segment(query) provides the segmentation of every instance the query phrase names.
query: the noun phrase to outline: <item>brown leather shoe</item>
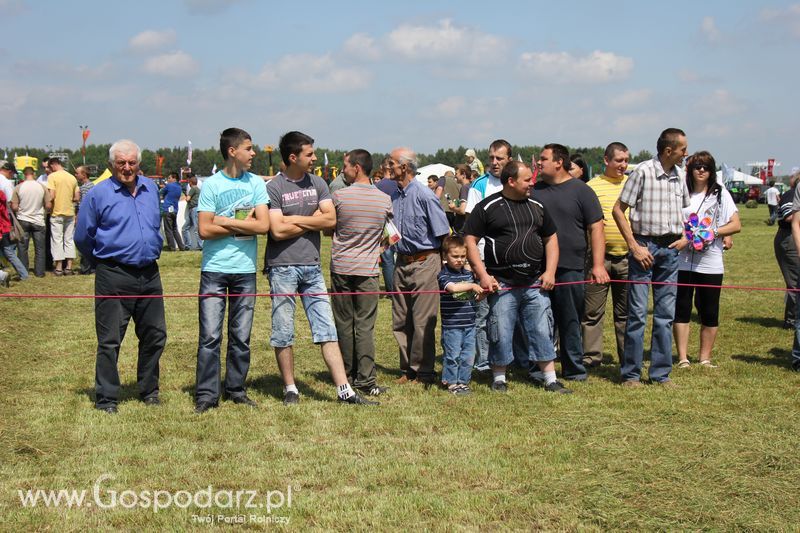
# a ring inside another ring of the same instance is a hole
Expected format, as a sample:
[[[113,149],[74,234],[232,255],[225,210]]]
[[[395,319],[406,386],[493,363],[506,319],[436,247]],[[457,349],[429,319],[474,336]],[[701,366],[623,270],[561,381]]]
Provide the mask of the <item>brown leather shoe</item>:
[[[628,388],[636,388],[643,387],[643,384],[638,380],[626,380],[621,383],[621,386]]]
[[[402,375],[401,377],[395,380],[395,384],[402,385],[413,381],[406,375]]]

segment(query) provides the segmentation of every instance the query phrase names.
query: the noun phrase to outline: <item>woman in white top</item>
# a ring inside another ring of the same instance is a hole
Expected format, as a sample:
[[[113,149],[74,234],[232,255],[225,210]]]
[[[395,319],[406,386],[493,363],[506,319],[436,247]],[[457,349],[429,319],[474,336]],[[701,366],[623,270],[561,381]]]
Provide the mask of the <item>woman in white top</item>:
[[[693,298],[701,321],[699,361],[702,366],[714,368],[711,358],[711,354],[718,330],[719,316],[719,300],[724,270],[723,259],[723,250],[730,247],[730,236],[740,231],[741,227],[737,208],[730,194],[716,179],[716,162],[708,151],[699,151],[690,157],[687,164],[686,180],[690,196],[690,205],[683,210],[684,222],[694,221],[698,230],[693,233],[698,237],[682,246],[679,258],[678,284],[709,285],[714,287],[696,287],[679,285],[677,289],[676,309],[673,330],[679,358],[678,368],[690,367],[688,356],[689,324]],[[683,238],[688,241],[687,234]]]

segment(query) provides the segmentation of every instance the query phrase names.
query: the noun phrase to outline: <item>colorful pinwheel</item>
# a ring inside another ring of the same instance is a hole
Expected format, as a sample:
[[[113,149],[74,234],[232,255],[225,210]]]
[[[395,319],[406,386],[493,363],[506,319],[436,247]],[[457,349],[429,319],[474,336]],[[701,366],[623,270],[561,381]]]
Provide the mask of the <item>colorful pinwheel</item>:
[[[712,223],[711,217],[707,216],[701,220],[696,213],[692,213],[689,217],[684,226],[685,232],[685,236],[692,246],[697,251],[703,251],[709,247],[715,238],[715,233],[711,227]]]

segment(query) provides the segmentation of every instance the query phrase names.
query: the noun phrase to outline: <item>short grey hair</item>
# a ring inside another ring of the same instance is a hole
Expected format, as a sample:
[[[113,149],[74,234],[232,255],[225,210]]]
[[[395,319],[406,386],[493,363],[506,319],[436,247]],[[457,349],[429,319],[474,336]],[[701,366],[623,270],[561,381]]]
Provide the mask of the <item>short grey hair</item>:
[[[416,155],[410,148],[404,147],[398,147],[393,150],[392,153],[396,153],[398,162],[406,165],[408,173],[412,175],[416,175],[418,167],[418,160]]]
[[[130,153],[135,151],[137,155],[137,161],[141,164],[141,149],[134,141],[127,139],[122,139],[113,143],[109,149],[109,163],[113,164],[115,160],[115,155],[118,153]]]

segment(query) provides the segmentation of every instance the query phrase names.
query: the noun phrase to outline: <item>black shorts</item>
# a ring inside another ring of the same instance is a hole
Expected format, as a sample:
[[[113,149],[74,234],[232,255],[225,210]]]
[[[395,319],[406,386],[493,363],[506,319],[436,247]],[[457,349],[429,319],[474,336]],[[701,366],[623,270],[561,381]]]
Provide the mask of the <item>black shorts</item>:
[[[695,287],[679,285],[677,289],[675,323],[689,323],[691,318],[692,300],[694,295],[694,304],[698,312],[701,325],[708,327],[719,327],[719,304],[723,274],[706,274],[680,270],[678,274],[678,284],[687,284],[715,285],[717,287]]]

